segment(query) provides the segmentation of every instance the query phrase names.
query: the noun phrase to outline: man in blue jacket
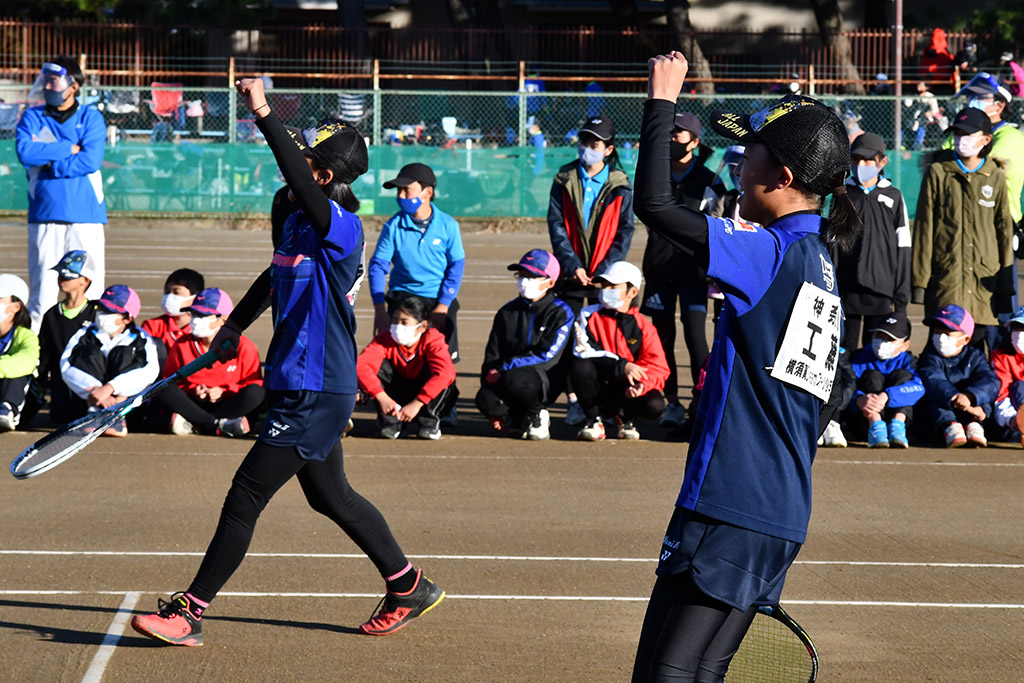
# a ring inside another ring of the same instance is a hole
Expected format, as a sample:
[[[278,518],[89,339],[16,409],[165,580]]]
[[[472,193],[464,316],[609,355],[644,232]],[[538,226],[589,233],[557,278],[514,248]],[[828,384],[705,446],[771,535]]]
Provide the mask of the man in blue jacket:
[[[444,334],[454,363],[459,361],[456,325],[458,306],[457,296],[461,285],[465,266],[465,254],[458,222],[433,204],[437,182],[435,174],[428,165],[412,162],[401,169],[397,177],[384,183],[384,189],[397,188],[397,199],[400,211],[385,222],[369,264],[369,281],[372,299],[375,309],[374,334],[387,329],[391,322],[387,312],[394,301],[410,294],[427,299],[431,307],[430,321],[433,326]]]
[[[89,299],[98,299],[104,290],[104,225],[107,219],[100,168],[103,161],[106,129],[102,115],[94,108],[79,105],[76,96],[85,80],[77,61],[69,57],[60,57],[44,64],[32,92],[41,94],[47,104],[26,109],[17,127],[16,146],[19,159],[26,170],[28,179],[28,263],[30,294],[29,307],[33,330],[39,330],[43,313],[57,303],[59,289],[56,277],[50,270],[66,252],[76,250],[86,250],[95,265],[95,276],[86,294]]]

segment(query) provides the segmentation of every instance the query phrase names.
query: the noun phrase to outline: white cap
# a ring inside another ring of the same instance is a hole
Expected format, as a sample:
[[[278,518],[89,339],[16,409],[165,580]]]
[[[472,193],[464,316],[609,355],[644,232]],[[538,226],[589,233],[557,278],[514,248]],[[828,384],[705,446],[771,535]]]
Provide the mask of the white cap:
[[[29,297],[29,287],[22,278],[12,274],[6,273],[0,275],[0,297],[11,296],[16,297],[22,302],[27,304]]]
[[[613,285],[624,283],[628,283],[640,288],[642,284],[642,275],[641,271],[637,266],[625,261],[620,261],[612,264],[601,274],[595,278],[609,283]]]

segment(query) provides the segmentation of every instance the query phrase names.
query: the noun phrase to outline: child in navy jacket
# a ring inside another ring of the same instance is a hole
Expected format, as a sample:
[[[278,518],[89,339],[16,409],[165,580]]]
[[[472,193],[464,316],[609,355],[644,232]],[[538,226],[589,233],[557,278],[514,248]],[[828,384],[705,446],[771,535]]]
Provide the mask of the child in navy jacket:
[[[931,342],[922,353],[918,367],[925,389],[926,399],[934,426],[943,431],[946,446],[952,448],[969,444],[980,447],[988,446],[982,423],[989,415],[1000,388],[999,380],[980,349],[968,345],[975,327],[972,315],[958,305],[948,305],[932,317],[925,320],[931,331]]]
[[[916,370],[916,358],[908,351],[911,327],[904,311],[895,311],[881,318],[870,329],[872,343],[856,352],[850,361],[856,380],[856,390],[849,408],[849,423],[866,423],[868,443],[870,448],[908,447],[907,427],[913,416],[913,407],[924,395],[924,385]]]

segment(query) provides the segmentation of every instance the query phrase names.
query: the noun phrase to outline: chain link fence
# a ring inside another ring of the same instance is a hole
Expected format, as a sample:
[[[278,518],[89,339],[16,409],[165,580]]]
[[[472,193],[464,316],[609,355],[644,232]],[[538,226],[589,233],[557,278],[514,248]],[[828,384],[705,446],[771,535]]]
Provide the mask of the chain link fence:
[[[638,94],[609,93],[393,91],[371,90],[346,91],[269,89],[269,105],[288,126],[307,127],[325,118],[338,118],[358,126],[371,146],[369,171],[354,186],[366,214],[391,214],[395,210],[394,193],[380,187],[404,164],[417,160],[433,166],[439,178],[438,203],[449,213],[462,216],[503,217],[544,217],[552,178],[560,166],[576,158],[576,132],[592,116],[608,117],[615,123],[617,149],[626,172],[632,176],[645,96]],[[109,128],[103,173],[108,210],[120,212],[267,213],[272,195],[281,185],[274,159],[246,107],[232,89],[187,89],[173,85],[142,90],[130,88],[87,89],[85,102],[101,111]],[[896,151],[896,110],[900,107],[902,135],[900,152],[892,151],[886,172],[914,208],[920,181],[920,153],[940,145],[948,121],[964,103],[946,98],[936,100],[938,116],[926,98],[881,96],[854,97],[821,96],[851,127],[877,133]],[[16,158],[13,139],[20,105],[0,103],[0,147],[8,151],[0,168],[0,210],[22,210],[27,207],[25,175]],[[779,96],[778,92],[759,95],[684,96],[677,108],[694,112],[706,127],[713,110],[758,111]],[[706,164],[718,170],[722,151],[730,143],[707,128],[702,140],[714,150]],[[1011,120],[1020,123],[1020,109],[1013,110]]]

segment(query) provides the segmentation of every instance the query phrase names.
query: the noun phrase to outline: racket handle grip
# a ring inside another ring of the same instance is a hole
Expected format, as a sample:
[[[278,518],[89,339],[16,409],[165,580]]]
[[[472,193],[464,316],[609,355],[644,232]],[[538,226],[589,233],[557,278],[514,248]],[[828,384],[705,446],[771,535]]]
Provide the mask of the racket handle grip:
[[[210,367],[219,359],[219,355],[217,351],[211,348],[193,361],[183,366],[177,370],[176,375],[181,379],[185,379],[196,372]],[[225,350],[233,345],[226,341],[224,345]]]

